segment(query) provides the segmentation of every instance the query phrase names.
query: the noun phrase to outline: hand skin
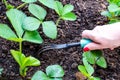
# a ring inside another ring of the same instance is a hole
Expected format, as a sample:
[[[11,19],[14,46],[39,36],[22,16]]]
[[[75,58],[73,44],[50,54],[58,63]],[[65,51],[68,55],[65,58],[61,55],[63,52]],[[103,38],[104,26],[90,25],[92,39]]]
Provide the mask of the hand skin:
[[[103,49],[110,48],[112,50],[117,47],[120,46],[120,22],[116,23],[107,25],[99,26],[96,27],[92,30],[84,30],[82,33],[82,37],[85,38],[86,38],[90,39],[94,42],[90,43],[84,47],[84,50],[88,51],[89,50],[94,50]]]

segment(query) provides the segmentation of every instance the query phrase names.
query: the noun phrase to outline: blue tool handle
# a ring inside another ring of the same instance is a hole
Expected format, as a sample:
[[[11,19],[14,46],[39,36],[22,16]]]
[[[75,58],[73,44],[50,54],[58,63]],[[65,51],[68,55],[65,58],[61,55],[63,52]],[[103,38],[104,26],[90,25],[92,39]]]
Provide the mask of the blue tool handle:
[[[83,48],[88,44],[94,41],[91,40],[86,38],[82,38],[84,39],[81,39],[80,43],[82,48]]]

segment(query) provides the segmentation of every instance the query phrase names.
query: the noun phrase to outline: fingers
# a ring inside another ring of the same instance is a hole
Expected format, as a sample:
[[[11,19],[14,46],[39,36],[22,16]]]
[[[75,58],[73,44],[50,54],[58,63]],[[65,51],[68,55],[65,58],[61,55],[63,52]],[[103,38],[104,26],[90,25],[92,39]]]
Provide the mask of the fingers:
[[[90,30],[86,30],[82,32],[82,37],[85,38],[91,39],[93,41],[97,43],[101,42],[100,37],[96,31]],[[98,38],[98,36],[99,36],[99,37]]]
[[[85,52],[90,50],[94,50],[103,49],[103,46],[100,44],[92,42],[93,43],[90,43],[83,48],[85,49],[83,49]]]

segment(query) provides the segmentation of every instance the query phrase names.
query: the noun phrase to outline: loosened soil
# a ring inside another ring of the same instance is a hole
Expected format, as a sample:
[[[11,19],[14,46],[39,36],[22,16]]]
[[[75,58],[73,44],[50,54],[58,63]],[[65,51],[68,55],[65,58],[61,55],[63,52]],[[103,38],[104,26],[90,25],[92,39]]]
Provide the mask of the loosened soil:
[[[30,67],[27,73],[27,76],[25,80],[30,79],[30,78],[37,70],[41,70],[45,71],[45,68],[49,65],[55,64],[59,64],[64,67],[65,73],[64,80],[76,80],[75,74],[78,72],[77,66],[80,64],[82,64],[82,48],[78,47],[69,48],[69,49],[56,50],[52,50],[48,52],[44,52],[44,53],[38,56],[38,50],[46,45],[56,43],[54,44],[62,43],[79,42],[81,38],[81,34],[83,30],[88,29],[92,29],[96,26],[99,25],[103,25],[107,23],[107,19],[104,17],[100,15],[100,12],[106,9],[106,6],[109,4],[105,1],[107,0],[60,0],[65,4],[69,3],[74,5],[75,7],[74,11],[77,16],[77,20],[73,22],[67,21],[61,21],[58,27],[58,36],[56,40],[52,40],[47,38],[41,31],[42,31],[41,26],[39,30],[39,31],[43,38],[44,38],[44,42],[42,45],[34,44],[26,42],[23,43],[23,52],[24,52],[26,56],[31,55],[38,58],[41,62],[41,66],[37,67]],[[10,53],[10,49],[14,49],[17,50],[18,48],[18,44],[13,42],[8,41],[4,39],[0,38],[0,67],[3,67],[4,69],[3,73],[1,76],[0,80],[21,80],[21,76],[19,74],[19,67],[18,65],[13,58]],[[98,67],[96,69],[96,73],[93,75],[100,77],[101,77],[102,80],[120,80],[120,62],[119,64],[120,58],[120,52],[119,48],[116,49],[112,51],[110,50],[105,50],[103,51],[107,61],[108,65],[107,69],[105,69]],[[0,23],[7,23],[9,26],[10,24],[5,14],[6,10],[4,5],[0,0]],[[56,21],[58,17],[56,13],[53,11],[45,7],[47,9],[48,13],[46,20],[52,20]],[[20,5],[22,3],[18,0],[8,0],[9,2],[10,3],[16,6]],[[26,7],[21,9],[23,11],[27,14],[29,15],[27,9],[27,5]]]

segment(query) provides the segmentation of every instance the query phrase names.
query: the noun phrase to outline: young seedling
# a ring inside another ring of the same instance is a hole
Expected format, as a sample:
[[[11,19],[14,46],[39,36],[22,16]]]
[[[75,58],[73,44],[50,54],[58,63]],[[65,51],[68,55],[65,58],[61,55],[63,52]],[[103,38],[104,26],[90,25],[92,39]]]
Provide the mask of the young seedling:
[[[50,8],[55,10],[56,12],[59,16],[58,20],[56,21],[56,25],[57,27],[61,19],[65,20],[69,20],[72,21],[76,20],[76,15],[72,12],[71,12],[74,8],[74,6],[70,4],[68,4],[64,6],[63,5],[60,1],[51,0],[47,1],[49,0],[39,0],[41,3]]]
[[[31,80],[62,80],[63,75],[64,77],[64,72],[63,68],[59,65],[50,65],[52,66],[48,66],[46,69],[46,74],[42,71],[37,71],[33,76]]]
[[[12,9],[6,12],[7,16],[12,24],[15,31],[15,34],[7,25],[3,24],[0,24],[0,36],[6,39],[14,41],[19,42],[19,50],[22,54],[22,43],[23,41],[27,41],[40,44],[43,42],[42,38],[40,36],[38,31],[37,30],[33,31],[25,31],[23,28],[23,22],[24,20],[27,16],[22,12],[16,9]]]
[[[86,80],[100,80],[100,78],[92,76],[94,72],[94,68],[90,65],[85,57],[83,59],[83,64],[85,65],[79,65],[78,68],[83,75],[88,79]]]
[[[15,7],[16,6],[14,6],[10,4],[5,0],[2,0],[2,1],[5,5],[7,10],[12,9]]]
[[[20,70],[20,76],[21,74],[24,78],[26,75],[26,71],[27,71],[29,66],[39,66],[40,65],[40,61],[37,59],[31,56],[27,57],[22,53],[18,52],[20,51],[11,50],[11,53],[14,58],[19,65],[20,67],[19,72]]]
[[[7,16],[9,19],[14,29],[14,32],[8,25],[4,24],[0,24],[0,35],[3,39],[4,38],[8,40],[11,40],[19,43],[19,52],[15,51],[12,50],[11,52],[13,56],[20,66],[20,74],[23,76],[27,75],[25,74],[27,73],[25,73],[27,69],[26,66],[31,66],[29,62],[36,60],[32,57],[25,57],[22,53],[22,42],[25,41],[36,43],[41,44],[43,41],[39,34],[39,32],[37,30],[33,31],[25,31],[23,28],[23,22],[24,20],[27,16],[22,12],[16,9],[10,9],[10,10],[6,12]],[[25,63],[27,60],[27,64]],[[20,56],[18,57],[15,56]],[[21,62],[19,61],[22,60]],[[36,61],[38,62],[37,59]],[[39,65],[41,64],[36,64]]]
[[[107,66],[106,60],[105,59],[102,54],[102,51],[98,50],[93,50],[95,51],[91,51],[85,52],[83,54],[83,64],[85,65],[79,65],[78,68],[82,74],[86,77],[87,77],[88,80],[100,80],[100,78],[92,76],[94,72],[94,67],[97,63],[97,65],[103,68],[106,68]],[[93,67],[91,66],[92,64],[93,66]]]
[[[83,57],[85,57],[89,63],[93,65],[97,64],[99,66],[103,68],[107,68],[107,64],[105,59],[102,54],[102,51],[98,50],[93,50],[95,51],[91,51],[85,52],[83,53]]]
[[[102,12],[101,15],[108,17],[109,21],[110,19],[109,23],[111,24],[112,23],[119,22],[120,20],[119,15],[120,17],[120,0],[108,0],[109,3],[108,10]]]
[[[42,25],[43,31],[47,37],[52,38],[50,39],[55,39],[57,36],[57,28],[54,22],[52,21],[44,21],[45,18],[47,14],[46,10],[40,6],[35,4],[30,4],[28,8],[30,13],[31,13],[36,17],[26,17],[24,21],[24,26],[23,27],[24,29],[29,31],[33,31],[38,29],[40,25]]]

